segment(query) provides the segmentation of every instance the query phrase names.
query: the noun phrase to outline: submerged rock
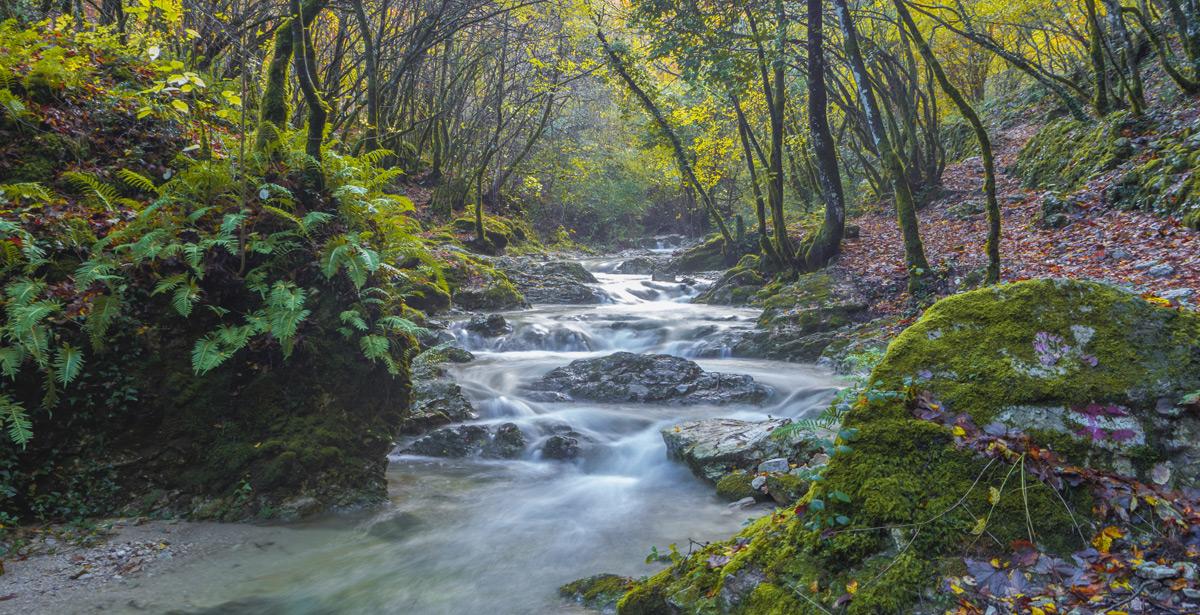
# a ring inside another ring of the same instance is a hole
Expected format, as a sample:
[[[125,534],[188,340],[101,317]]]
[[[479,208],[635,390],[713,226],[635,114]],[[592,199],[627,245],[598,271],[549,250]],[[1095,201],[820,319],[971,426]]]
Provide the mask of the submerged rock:
[[[620,352],[605,357],[577,360],[564,367],[556,368],[525,388],[540,395],[534,397],[551,401],[563,401],[567,398],[612,403],[622,402],[684,404],[709,404],[758,403],[771,396],[772,388],[756,383],[750,376],[703,371],[695,362],[668,355],[648,355]]]
[[[659,266],[659,261],[653,258],[644,256],[640,256],[625,260],[616,266],[613,271],[615,273],[627,275],[652,275]]]
[[[790,424],[791,420],[786,418],[763,421],[747,421],[723,418],[685,422],[661,431],[669,456],[684,462],[698,476],[714,483],[727,474],[739,470],[755,471],[765,461],[783,459],[783,471],[787,470],[788,458],[805,461],[819,449],[811,443],[811,436],[795,431],[787,435],[775,434],[776,430]]]

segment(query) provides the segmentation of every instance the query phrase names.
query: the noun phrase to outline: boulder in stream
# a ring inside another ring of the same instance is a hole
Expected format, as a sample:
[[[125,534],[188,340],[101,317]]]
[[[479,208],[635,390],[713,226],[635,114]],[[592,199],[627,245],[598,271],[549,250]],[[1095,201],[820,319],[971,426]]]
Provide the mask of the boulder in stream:
[[[526,387],[536,400],[561,401],[572,399],[611,403],[658,403],[688,405],[705,404],[760,403],[773,393],[770,387],[757,383],[750,376],[703,371],[695,362],[673,356],[619,352],[605,357],[577,360],[564,367],[556,368]]]
[[[717,418],[685,422],[661,431],[669,456],[684,462],[698,476],[714,483],[729,473],[740,470],[754,472],[765,461],[782,459],[785,467],[789,458],[801,463],[819,451],[812,438],[802,432],[794,430],[787,434],[775,434],[776,430],[793,423],[790,419],[784,418],[761,421],[747,421],[724,418]]]
[[[472,316],[465,328],[486,338],[492,338],[501,336],[506,334],[512,332],[513,328],[501,314],[491,314],[483,315],[481,314]]]
[[[541,262],[528,258],[503,257],[496,260],[496,265],[504,271],[529,302],[542,304],[585,305],[607,302],[607,295],[599,289],[588,285],[597,283],[597,279],[580,264],[572,261],[557,261]]]
[[[512,459],[522,456],[525,446],[525,437],[518,427],[512,423],[504,423],[499,425],[489,425],[469,424],[448,426],[433,431],[420,438],[400,452],[407,454],[452,458],[479,457],[495,459]]]

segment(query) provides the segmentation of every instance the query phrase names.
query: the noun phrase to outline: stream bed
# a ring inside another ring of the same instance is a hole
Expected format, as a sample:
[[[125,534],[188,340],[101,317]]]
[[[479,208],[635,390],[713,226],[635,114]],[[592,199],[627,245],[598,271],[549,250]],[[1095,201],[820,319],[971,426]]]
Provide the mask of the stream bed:
[[[367,514],[334,516],[304,523],[256,528],[250,539],[162,573],[131,578],[90,598],[79,610],[113,612],[311,613],[512,614],[584,612],[556,595],[560,584],[603,571],[639,577],[659,570],[663,565],[642,563],[653,545],[662,553],[673,542],[684,553],[691,544],[727,538],[751,518],[770,512],[770,506],[734,511],[680,462],[668,460],[660,430],[681,421],[718,416],[745,419],[810,416],[819,413],[836,391],[837,380],[825,370],[811,366],[730,357],[722,344],[730,330],[753,328],[758,310],[691,304],[692,287],[611,272],[619,260],[584,260],[612,302],[589,306],[542,306],[503,314],[514,331],[498,338],[484,338],[455,324],[450,330],[459,343],[477,356],[473,362],[447,366],[479,412],[479,423],[516,423],[528,437],[528,451],[515,460],[451,459],[393,455],[388,473],[391,506]],[[536,403],[524,397],[520,386],[576,359],[602,356],[619,351],[671,354],[695,360],[706,370],[749,375],[776,391],[763,405],[712,407],[646,404]],[[587,438],[581,456],[571,461],[540,460],[538,434],[552,433],[555,425],[565,425]]]

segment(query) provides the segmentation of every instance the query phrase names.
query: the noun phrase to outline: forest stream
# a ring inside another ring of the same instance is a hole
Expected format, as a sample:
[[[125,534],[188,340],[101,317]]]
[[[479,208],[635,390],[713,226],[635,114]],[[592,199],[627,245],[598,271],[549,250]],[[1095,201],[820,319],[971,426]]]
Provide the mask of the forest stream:
[[[773,507],[731,508],[680,462],[668,459],[661,431],[680,421],[719,416],[743,419],[808,416],[819,413],[836,391],[836,377],[815,366],[726,357],[712,342],[723,329],[752,327],[759,310],[692,304],[693,287],[651,281],[650,276],[607,273],[621,260],[595,259],[584,261],[611,302],[595,306],[545,305],[503,314],[514,331],[488,340],[456,324],[450,327],[459,344],[476,354],[475,361],[448,367],[480,413],[480,423],[515,422],[526,435],[528,450],[517,460],[444,459],[393,454],[388,474],[390,506],[369,515],[328,517],[307,523],[256,528],[249,540],[170,571],[79,598],[107,612],[155,612],[183,608],[183,612],[310,613],[390,612],[399,613],[558,613],[575,611],[556,592],[561,584],[602,570],[639,577],[660,569],[661,563],[641,564],[653,545],[664,554],[672,542],[684,553],[693,544],[722,539]],[[619,352],[662,353],[694,359],[706,370],[748,375],[775,390],[762,406],[692,406],[643,404],[536,403],[523,397],[519,385],[577,359]],[[539,459],[538,440],[566,424],[590,441],[572,463]],[[638,298],[648,286],[659,292],[651,299]]]

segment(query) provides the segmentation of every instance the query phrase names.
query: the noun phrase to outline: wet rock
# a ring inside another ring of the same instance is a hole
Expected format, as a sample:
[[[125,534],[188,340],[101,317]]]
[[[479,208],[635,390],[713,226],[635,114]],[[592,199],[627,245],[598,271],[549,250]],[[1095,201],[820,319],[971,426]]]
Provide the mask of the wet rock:
[[[737,265],[727,271],[709,288],[695,298],[694,302],[715,305],[743,305],[749,302],[767,281],[759,270],[760,264],[760,257],[756,255],[745,255]]]
[[[728,508],[732,510],[742,510],[750,508],[757,504],[757,500],[753,496],[749,496],[729,504]]]
[[[415,441],[401,452],[407,454],[452,458],[478,457],[491,458],[517,458],[523,453],[525,444],[524,435],[514,423],[505,423],[497,426],[473,425],[456,425],[437,429]]]
[[[281,502],[278,512],[278,517],[284,521],[298,520],[317,513],[321,511],[323,507],[320,501],[313,497],[309,496],[297,496]]]
[[[541,449],[542,458],[564,461],[571,460],[577,458],[581,454],[580,440],[576,435],[556,434],[547,438]]]
[[[629,275],[650,275],[654,274],[659,265],[658,260],[648,257],[636,257],[626,260],[621,263],[614,269],[614,273]]]
[[[793,283],[779,289],[763,303],[764,310],[758,321],[758,329],[740,339],[733,349],[734,355],[800,362],[812,362],[818,360],[828,347],[846,338],[845,330],[866,320],[868,313],[868,303],[848,281],[836,279],[825,271],[801,276]]]
[[[620,352],[605,357],[578,360],[549,372],[540,380],[526,386],[529,391],[560,393],[576,399],[610,403],[622,402],[684,404],[708,404],[759,403],[771,395],[773,389],[755,382],[750,376],[703,371],[695,362],[668,355],[648,355]]]
[[[745,421],[733,419],[718,418],[686,422],[663,430],[662,434],[670,457],[685,462],[698,477],[715,482],[730,472],[741,469],[753,470],[766,459],[789,458],[805,460],[818,450],[808,434],[794,432],[784,437],[772,436],[776,430],[791,423],[790,419],[772,419],[765,421]]]
[[[452,346],[444,346],[431,349],[417,356],[412,362],[412,401],[409,412],[401,424],[400,432],[409,435],[415,435],[440,426],[477,419],[477,415],[473,406],[462,391],[461,387],[451,379],[442,364],[446,362],[467,362],[475,358],[469,352]]]
[[[472,317],[466,326],[467,330],[477,333],[488,338],[501,336],[511,332],[512,328],[504,317],[498,314],[491,314],[487,315],[476,315]]]
[[[776,503],[782,506],[787,506],[792,504],[807,493],[809,486],[808,480],[791,474],[775,474],[767,477],[765,486],[768,494]]]
[[[523,452],[526,444],[524,436],[520,429],[514,423],[505,423],[495,429],[490,442],[483,448],[483,457],[511,459],[519,457]]]
[[[655,271],[652,275],[651,279],[656,282],[675,283],[679,281],[676,274],[663,271]]]
[[[608,299],[604,292],[587,284],[595,284],[597,279],[579,263],[571,261],[538,262],[531,259],[515,258],[500,258],[495,262],[514,283],[529,302],[541,304],[572,304],[585,305],[603,303]]]
[[[751,481],[750,485],[752,489],[756,491],[760,491],[767,482],[767,476],[755,476]]]

